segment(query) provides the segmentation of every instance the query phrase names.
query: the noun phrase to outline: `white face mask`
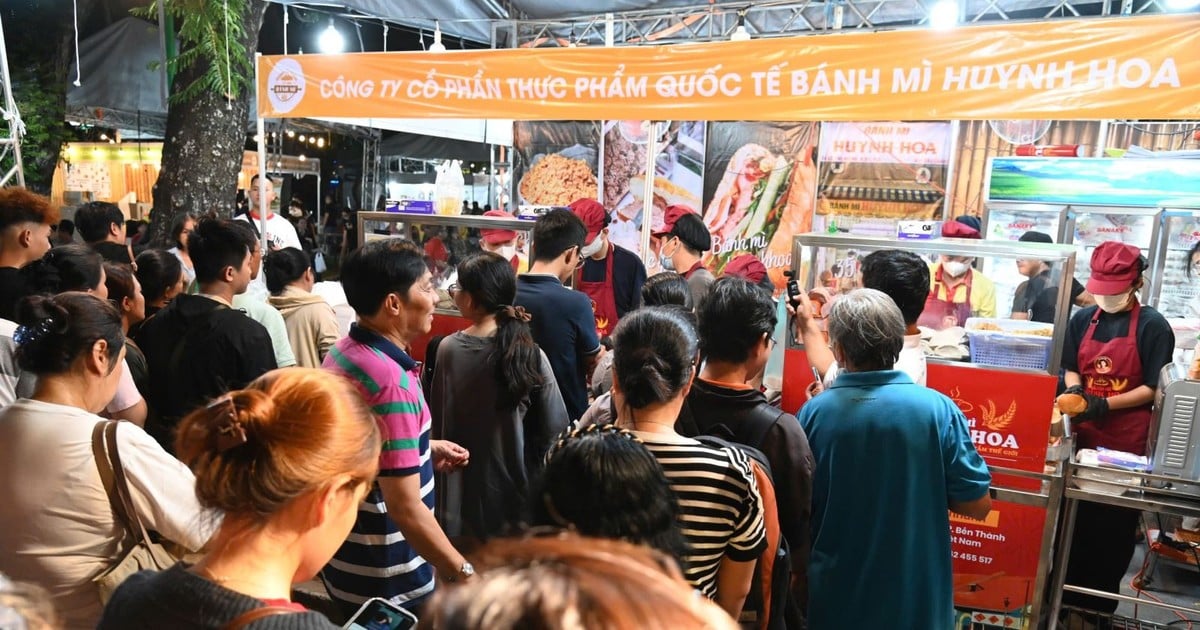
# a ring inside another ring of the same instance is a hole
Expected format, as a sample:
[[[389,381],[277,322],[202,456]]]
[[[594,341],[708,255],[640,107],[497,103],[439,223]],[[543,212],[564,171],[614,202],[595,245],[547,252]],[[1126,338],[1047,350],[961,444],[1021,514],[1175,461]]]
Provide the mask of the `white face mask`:
[[[1130,302],[1131,292],[1129,291],[1120,294],[1111,296],[1097,295],[1093,296],[1099,308],[1107,313],[1117,313],[1123,311]]]
[[[516,249],[515,245],[504,245],[493,251],[506,259],[510,260],[516,256]]]
[[[958,261],[949,261],[942,264],[943,270],[951,277],[958,278],[965,274],[970,268],[970,267],[967,263]]]
[[[605,245],[604,239],[599,234],[592,242],[582,248],[580,254],[585,258],[589,258],[600,252]]]

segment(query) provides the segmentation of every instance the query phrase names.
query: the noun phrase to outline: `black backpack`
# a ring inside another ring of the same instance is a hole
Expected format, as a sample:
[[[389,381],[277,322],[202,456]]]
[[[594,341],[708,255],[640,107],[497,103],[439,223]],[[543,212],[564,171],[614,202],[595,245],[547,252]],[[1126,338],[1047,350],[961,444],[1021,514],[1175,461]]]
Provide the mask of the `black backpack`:
[[[428,396],[432,390],[432,386],[436,365],[437,353],[441,342],[447,336],[443,335],[438,335],[431,338],[426,348],[425,355],[425,360],[422,366],[420,379],[423,392]]]

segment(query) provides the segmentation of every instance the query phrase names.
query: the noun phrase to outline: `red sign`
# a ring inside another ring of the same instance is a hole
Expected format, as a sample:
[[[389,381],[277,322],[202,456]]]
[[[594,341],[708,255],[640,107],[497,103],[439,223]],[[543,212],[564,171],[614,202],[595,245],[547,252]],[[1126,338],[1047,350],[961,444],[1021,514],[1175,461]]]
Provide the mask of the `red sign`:
[[[950,530],[953,561],[955,607],[973,614],[998,615],[1019,619],[1036,598],[1035,586],[1041,546],[1041,536],[1046,516],[1045,508],[996,502],[987,518],[982,522],[951,514]],[[1010,620],[1009,627],[1024,627]],[[1005,627],[1005,622],[1001,621],[993,624]]]

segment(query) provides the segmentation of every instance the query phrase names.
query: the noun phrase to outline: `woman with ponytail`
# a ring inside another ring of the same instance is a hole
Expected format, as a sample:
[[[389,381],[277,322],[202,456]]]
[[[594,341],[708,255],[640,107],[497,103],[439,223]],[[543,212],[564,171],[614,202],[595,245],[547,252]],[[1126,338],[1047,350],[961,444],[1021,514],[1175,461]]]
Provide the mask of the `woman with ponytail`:
[[[530,317],[522,308],[513,306],[516,295],[516,276],[509,261],[495,253],[483,253],[470,257],[458,266],[458,282],[449,288],[456,306],[471,326],[444,339],[439,345],[428,401],[433,419],[433,437],[459,443],[472,454],[468,467],[437,482],[439,519],[448,535],[463,538],[465,546],[503,534],[517,526],[532,483],[542,467],[543,457],[556,437],[570,421],[548,360],[533,340],[528,322]]]
[[[252,627],[261,629],[320,630],[339,628],[323,616],[291,601],[292,584],[312,580],[348,536],[361,503],[376,477],[381,440],[372,412],[348,380],[316,369],[288,368],[268,372],[241,390],[234,391],[183,418],[177,430],[176,455],[195,473],[195,494],[202,506],[225,514],[203,557],[192,566],[180,565],[159,573],[143,572],[130,577],[116,592],[104,611],[98,630],[137,628],[211,629]]]

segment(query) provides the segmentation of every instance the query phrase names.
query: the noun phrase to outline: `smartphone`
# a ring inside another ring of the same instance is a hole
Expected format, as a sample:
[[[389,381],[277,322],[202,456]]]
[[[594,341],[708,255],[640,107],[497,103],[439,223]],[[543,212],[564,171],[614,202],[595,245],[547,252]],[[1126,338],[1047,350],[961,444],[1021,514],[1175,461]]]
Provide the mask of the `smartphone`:
[[[793,279],[789,279],[786,286],[787,290],[788,298],[791,303],[798,303],[801,292],[797,281]]]
[[[383,598],[372,598],[365,602],[343,628],[350,630],[412,630],[416,625],[419,619],[410,612]]]

